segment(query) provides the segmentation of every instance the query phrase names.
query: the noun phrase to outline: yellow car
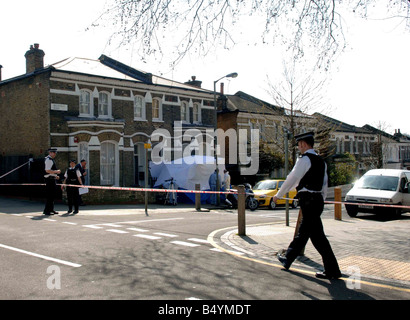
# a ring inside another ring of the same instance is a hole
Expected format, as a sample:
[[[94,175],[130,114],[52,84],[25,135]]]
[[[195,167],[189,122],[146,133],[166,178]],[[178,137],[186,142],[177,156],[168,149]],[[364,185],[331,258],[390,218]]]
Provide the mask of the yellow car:
[[[278,205],[284,205],[287,201],[283,199],[278,199],[276,204],[272,200],[273,196],[277,194],[285,180],[261,180],[253,187],[254,197],[258,202],[260,207],[267,206],[271,209],[274,209]],[[293,200],[289,200],[289,204],[295,209],[298,205],[298,200],[293,198],[298,194],[295,188],[289,192],[289,198]]]

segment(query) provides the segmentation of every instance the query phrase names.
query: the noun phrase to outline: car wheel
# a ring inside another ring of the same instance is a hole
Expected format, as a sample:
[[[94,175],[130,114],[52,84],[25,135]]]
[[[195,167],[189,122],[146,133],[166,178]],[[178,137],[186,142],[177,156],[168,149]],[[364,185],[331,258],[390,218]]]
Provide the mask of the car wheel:
[[[273,198],[272,198],[269,205],[269,209],[273,210],[274,209],[275,209],[277,205],[276,204],[273,200]]]
[[[258,200],[254,199],[255,198],[250,198],[248,202],[248,206],[251,211],[253,211],[257,209],[259,205]]]
[[[347,212],[350,217],[356,217],[358,212],[358,207],[355,205],[347,205],[346,203],[345,207]]]
[[[296,208],[297,208],[299,204],[298,199],[296,199],[294,198],[292,202],[291,207],[295,209]]]

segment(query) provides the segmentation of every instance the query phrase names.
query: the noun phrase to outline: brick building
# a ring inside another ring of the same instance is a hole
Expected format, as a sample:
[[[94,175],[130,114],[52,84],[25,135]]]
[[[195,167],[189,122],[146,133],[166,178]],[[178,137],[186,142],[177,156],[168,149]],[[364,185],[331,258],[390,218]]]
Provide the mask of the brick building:
[[[44,67],[44,53],[36,43],[26,53],[26,73],[17,77],[0,81],[0,112],[2,116],[0,123],[0,156],[2,160],[2,170],[6,171],[16,165],[10,158],[22,157],[42,159],[49,147],[57,147],[59,152],[56,160],[58,168],[66,169],[69,159],[86,159],[88,164],[87,184],[109,186],[144,186],[145,162],[145,153],[144,144],[148,142],[153,131],[160,128],[173,132],[175,123],[181,123],[183,131],[194,128],[204,132],[209,128],[213,128],[214,122],[213,92],[201,88],[201,82],[193,79],[185,84],[170,80],[136,69],[103,55],[97,60],[78,58],[70,58]],[[88,195],[91,199],[105,196],[93,189]],[[24,180],[23,176],[14,180]]]

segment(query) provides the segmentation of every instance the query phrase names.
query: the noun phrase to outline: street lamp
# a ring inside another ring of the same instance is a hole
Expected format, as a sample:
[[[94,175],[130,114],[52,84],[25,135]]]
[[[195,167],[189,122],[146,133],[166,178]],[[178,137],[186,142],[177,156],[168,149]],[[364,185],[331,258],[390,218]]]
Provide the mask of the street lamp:
[[[216,166],[216,177],[217,191],[219,192],[220,191],[219,178],[218,157],[217,152],[217,114],[216,93],[216,86],[217,82],[225,78],[236,78],[239,74],[235,72],[226,75],[222,77],[215,81],[214,82],[214,125],[215,129],[214,144],[214,154]],[[217,205],[220,205],[220,194],[218,193],[216,198],[217,200]]]

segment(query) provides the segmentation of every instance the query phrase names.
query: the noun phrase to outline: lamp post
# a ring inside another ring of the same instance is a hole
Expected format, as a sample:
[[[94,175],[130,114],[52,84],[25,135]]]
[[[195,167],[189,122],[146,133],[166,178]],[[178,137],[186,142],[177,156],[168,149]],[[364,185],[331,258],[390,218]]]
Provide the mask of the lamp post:
[[[217,82],[225,78],[236,78],[239,74],[235,72],[226,75],[222,77],[215,81],[214,82],[214,125],[215,129],[214,144],[214,154],[216,166],[216,187],[218,192],[219,192],[220,191],[219,172],[218,165],[217,144],[217,113],[216,92],[216,86]],[[217,200],[217,205],[220,205],[220,194],[218,193],[216,198]]]

